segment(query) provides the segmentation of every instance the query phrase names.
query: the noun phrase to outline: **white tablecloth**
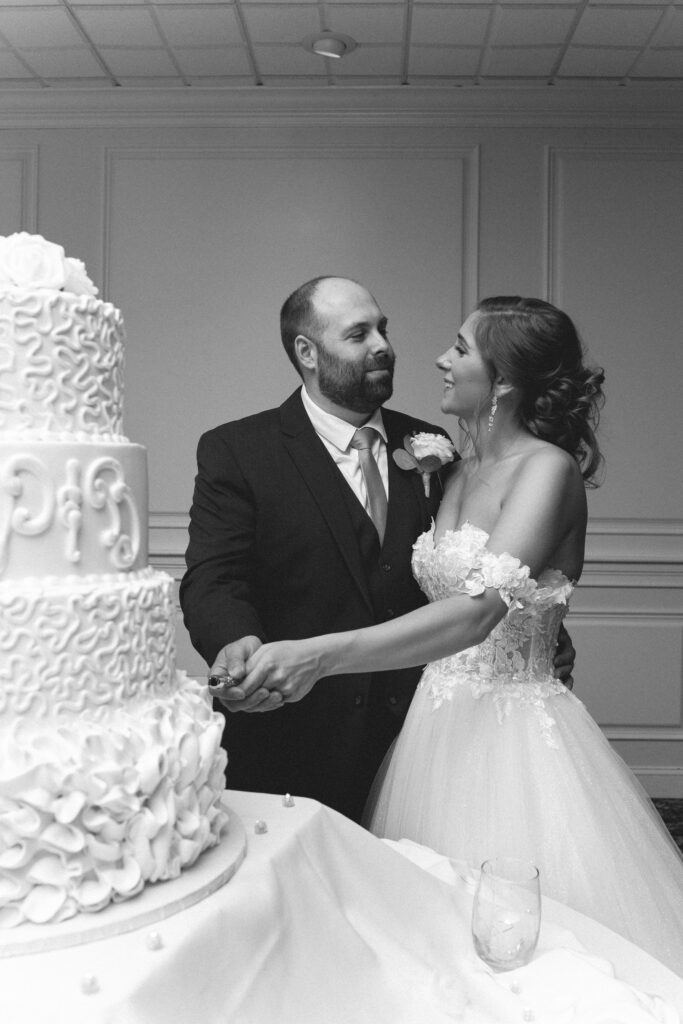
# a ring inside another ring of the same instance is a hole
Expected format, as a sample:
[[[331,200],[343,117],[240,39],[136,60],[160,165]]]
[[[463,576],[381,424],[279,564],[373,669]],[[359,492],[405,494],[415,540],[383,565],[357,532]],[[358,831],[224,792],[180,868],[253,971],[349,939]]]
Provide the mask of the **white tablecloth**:
[[[231,880],[207,898],[151,926],[70,948],[0,959],[0,1021],[4,1024],[347,1024],[444,1024],[458,1020],[472,1024],[520,1024],[532,1012],[537,1023],[559,1019],[562,1000],[573,1005],[573,1021],[634,1024],[656,1019],[671,1022],[683,1017],[683,981],[617,935],[549,900],[544,901],[541,938],[534,962],[518,972],[494,975],[474,956],[469,927],[472,893],[456,879],[441,880],[445,862],[421,848],[409,851],[423,866],[316,802],[297,798],[293,807],[284,807],[281,796],[227,792],[226,803],[242,819],[248,838],[248,855]],[[630,986],[661,996],[668,1003],[643,1004]],[[613,961],[617,978],[611,976],[598,956]],[[267,822],[268,831],[258,835],[253,827],[258,820]],[[555,1000],[552,1015],[546,998],[550,992]],[[175,882],[163,883],[171,897]],[[580,988],[586,998],[575,1003]]]

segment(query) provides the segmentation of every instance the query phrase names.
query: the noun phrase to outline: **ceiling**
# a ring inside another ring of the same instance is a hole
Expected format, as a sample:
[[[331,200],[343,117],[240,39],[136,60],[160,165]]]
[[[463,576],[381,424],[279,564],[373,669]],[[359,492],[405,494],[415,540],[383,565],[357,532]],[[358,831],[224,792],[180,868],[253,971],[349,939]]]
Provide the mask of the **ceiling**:
[[[210,87],[430,86],[604,84],[683,82],[683,0],[470,0],[461,3],[448,0],[193,0],[43,0],[0,3],[0,91],[29,88]],[[350,35],[359,45],[340,60],[323,58],[304,49],[300,42],[321,29]]]

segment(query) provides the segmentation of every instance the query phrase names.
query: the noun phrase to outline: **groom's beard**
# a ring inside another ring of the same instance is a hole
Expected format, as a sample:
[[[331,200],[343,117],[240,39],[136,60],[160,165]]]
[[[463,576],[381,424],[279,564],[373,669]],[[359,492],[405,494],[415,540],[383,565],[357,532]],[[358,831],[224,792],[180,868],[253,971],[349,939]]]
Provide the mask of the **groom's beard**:
[[[393,352],[379,357],[368,358],[363,364],[351,363],[330,355],[323,345],[318,345],[318,376],[317,381],[320,393],[339,406],[360,413],[372,413],[391,397],[393,390],[393,377],[395,358]],[[372,372],[378,370],[387,371],[379,374]]]

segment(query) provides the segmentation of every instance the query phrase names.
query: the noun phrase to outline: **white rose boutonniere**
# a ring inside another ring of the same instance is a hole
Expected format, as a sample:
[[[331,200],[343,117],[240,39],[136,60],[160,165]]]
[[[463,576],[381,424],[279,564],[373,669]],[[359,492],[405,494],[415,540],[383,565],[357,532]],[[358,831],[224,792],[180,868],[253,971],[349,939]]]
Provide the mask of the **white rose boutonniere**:
[[[89,278],[82,262],[65,256],[64,247],[48,241],[39,235],[33,235],[26,232],[21,232],[0,238],[0,287],[35,288],[54,289],[78,294],[97,295],[97,289]]]
[[[429,497],[430,491],[430,475],[447,463],[453,461],[455,456],[455,448],[451,441],[443,435],[424,432],[419,432],[404,439],[404,448],[395,450],[393,454],[394,460],[401,469],[417,471],[422,475],[425,496]]]

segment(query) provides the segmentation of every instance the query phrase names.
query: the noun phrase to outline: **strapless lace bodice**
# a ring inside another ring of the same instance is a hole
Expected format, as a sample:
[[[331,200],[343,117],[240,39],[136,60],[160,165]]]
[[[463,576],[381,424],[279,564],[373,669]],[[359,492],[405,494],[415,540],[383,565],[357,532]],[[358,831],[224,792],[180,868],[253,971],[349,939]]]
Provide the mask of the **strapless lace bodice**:
[[[454,687],[468,684],[474,697],[489,695],[494,699],[500,720],[511,710],[511,701],[533,705],[538,714],[546,741],[551,742],[552,717],[546,707],[547,697],[565,692],[564,685],[554,678],[553,660],[559,629],[573,589],[573,583],[560,571],[548,568],[535,580],[531,578],[529,568],[508,554],[496,555],[487,550],[488,533],[467,522],[462,528],[448,531],[434,544],[434,526],[419,537],[414,546],[412,565],[415,577],[431,602],[461,593],[474,597],[489,587],[496,588],[509,608],[508,613],[483,643],[431,664],[425,669],[420,686],[427,687],[435,708],[452,698]]]

